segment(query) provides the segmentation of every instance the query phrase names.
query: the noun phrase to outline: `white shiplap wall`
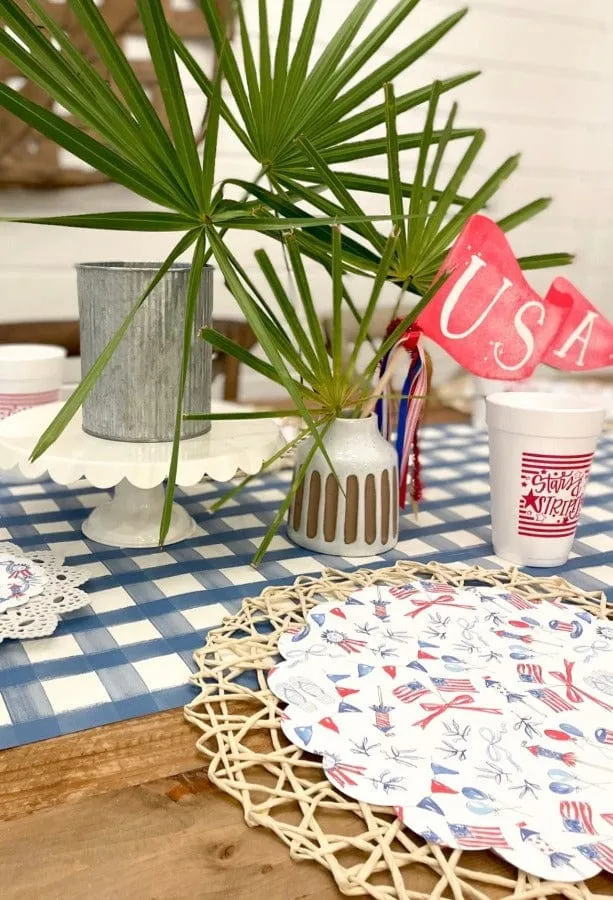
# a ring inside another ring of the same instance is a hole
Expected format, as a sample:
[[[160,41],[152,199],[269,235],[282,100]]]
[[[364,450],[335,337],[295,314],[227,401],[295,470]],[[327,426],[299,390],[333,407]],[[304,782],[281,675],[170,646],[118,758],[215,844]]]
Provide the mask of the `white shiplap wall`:
[[[578,262],[566,272],[589,297],[613,317],[613,262],[610,251],[613,238],[613,109],[610,100],[613,83],[613,2],[606,0],[472,0],[470,13],[442,42],[397,82],[397,93],[467,70],[481,68],[485,74],[442,98],[441,116],[454,98],[460,101],[460,123],[487,127],[488,138],[468,187],[476,187],[505,157],[522,150],[523,165],[492,203],[489,213],[496,217],[538,196],[555,196],[556,202],[545,214],[513,234],[512,241],[517,254],[562,250],[577,252]],[[161,259],[171,244],[165,235],[125,235],[0,224],[0,321],[30,318],[73,318],[76,314],[76,293],[73,263],[86,259]],[[0,192],[1,216],[43,215],[92,210],[145,207],[117,185],[49,193]],[[370,64],[374,67],[458,7],[458,0],[422,0],[402,28]],[[218,177],[250,175],[253,167],[231,136],[223,135]],[[333,23],[350,10],[354,0],[326,0],[317,46],[322,47]],[[250,262],[252,251],[265,242],[261,237],[242,234],[231,241],[245,263]],[[218,283],[214,309],[220,315],[239,315],[233,300]],[[545,290],[555,271],[531,274],[535,287]],[[406,115],[408,130],[422,126],[423,108]],[[271,30],[279,18],[282,0],[271,0]],[[257,3],[246,3],[254,35],[257,31]],[[323,309],[328,304],[325,278],[318,273],[322,288],[316,292]],[[200,102],[194,86],[186,84],[196,116]],[[405,154],[405,177],[410,181],[415,155]],[[260,386],[250,380],[245,385],[245,396],[261,394]],[[385,173],[382,160],[368,163],[368,171]],[[393,0],[379,0],[378,15],[394,6]],[[378,203],[368,196],[364,201],[375,213]],[[439,375],[449,371],[449,365],[439,360]],[[296,3],[296,8],[306,7],[306,0]]]

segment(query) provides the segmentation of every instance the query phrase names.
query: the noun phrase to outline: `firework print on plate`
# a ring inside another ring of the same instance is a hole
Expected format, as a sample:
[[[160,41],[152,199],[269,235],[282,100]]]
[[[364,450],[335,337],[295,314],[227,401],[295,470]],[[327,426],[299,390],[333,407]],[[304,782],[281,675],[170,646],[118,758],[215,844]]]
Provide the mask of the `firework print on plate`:
[[[542,538],[559,538],[573,535],[580,517],[586,485],[593,459],[593,453],[571,456],[559,456],[524,453],[522,457],[521,479],[522,491],[520,502],[518,531],[520,535]]]
[[[462,850],[493,849],[511,863],[542,878],[572,882],[593,876],[601,869],[613,872],[613,651],[613,630],[589,614],[558,603],[531,604],[499,589],[458,589],[415,581],[399,588],[373,587],[358,591],[345,603],[323,603],[309,612],[305,626],[282,635],[278,647],[285,659],[269,672],[269,688],[288,705],[282,712],[282,729],[292,743],[323,758],[325,774],[333,785],[356,800],[392,807],[407,827],[436,843]]]

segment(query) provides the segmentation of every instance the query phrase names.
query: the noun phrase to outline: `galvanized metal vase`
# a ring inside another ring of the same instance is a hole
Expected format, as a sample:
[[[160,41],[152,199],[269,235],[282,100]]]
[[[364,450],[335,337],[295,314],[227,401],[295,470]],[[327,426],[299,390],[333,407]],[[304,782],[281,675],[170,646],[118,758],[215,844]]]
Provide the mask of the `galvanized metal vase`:
[[[325,435],[324,444],[335,469],[337,480],[320,450],[316,451],[302,484],[295,495],[289,514],[288,535],[296,544],[319,553],[349,557],[379,554],[393,548],[398,541],[398,471],[396,450],[378,431],[376,416],[363,419],[337,418]],[[296,453],[296,472],[304,461],[312,445],[312,439],[308,438],[299,444]]]
[[[189,264],[174,264],[140,309],[121,343],[100,377],[83,407],[83,428],[87,433],[110,440],[136,442],[165,442],[173,439],[180,373],[186,296],[190,270]],[[82,377],[86,374],[127,316],[138,297],[144,293],[161,265],[154,263],[100,262],[77,265],[77,277],[80,323]],[[211,346],[198,338],[198,332],[211,321],[213,282],[213,269],[207,266],[203,273],[194,326],[194,336],[183,409],[189,412],[210,412],[211,388]],[[182,438],[205,434],[210,428],[210,422],[192,421],[182,423]]]

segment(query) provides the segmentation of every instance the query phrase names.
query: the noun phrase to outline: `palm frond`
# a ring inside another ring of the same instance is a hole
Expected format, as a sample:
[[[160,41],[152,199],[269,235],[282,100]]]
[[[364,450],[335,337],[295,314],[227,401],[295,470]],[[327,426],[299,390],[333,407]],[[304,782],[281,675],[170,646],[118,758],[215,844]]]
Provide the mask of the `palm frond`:
[[[425,296],[429,290],[450,248],[469,218],[483,208],[518,165],[520,157],[514,156],[507,160],[470,196],[462,196],[462,203],[457,202],[463,183],[485,139],[484,132],[470,132],[472,139],[445,186],[441,188],[436,183],[447,149],[459,130],[454,127],[457,107],[453,106],[442,131],[434,130],[434,124],[441,85],[435,82],[431,88],[424,129],[419,135],[419,153],[413,182],[407,191],[401,180],[402,148],[397,126],[398,112],[392,84],[385,88],[386,137],[380,140],[385,144],[388,164],[387,181],[391,220],[398,225],[396,248],[389,262],[387,278],[401,286],[402,291]],[[366,214],[348,188],[342,173],[336,172],[304,136],[298,140],[310,165],[311,178],[324,184],[333,196],[333,200],[308,186],[286,178],[279,183],[282,190],[291,191],[329,219],[349,208],[357,216]],[[360,269],[375,272],[382,257],[386,237],[372,223],[347,219],[346,224],[354,234],[344,245],[345,271]],[[500,225],[506,230],[516,227],[546,209],[550,202],[546,199],[539,199],[504,217]],[[315,238],[309,246],[302,238],[303,249],[322,262],[323,243],[330,241],[329,234],[312,231],[308,239]],[[539,257],[526,261],[527,266],[538,267]],[[570,257],[561,253],[555,257],[559,264]],[[552,264],[550,255],[543,257],[543,265]],[[450,216],[449,212],[452,206],[460,207]],[[406,193],[410,198],[404,215]],[[436,150],[430,165],[430,150]],[[377,259],[375,266],[371,256],[373,252]],[[261,196],[272,205],[274,200]]]
[[[307,162],[295,140],[302,135],[331,164],[385,154],[385,142],[359,139],[384,119],[385,113],[381,103],[363,110],[363,106],[382,90],[385,83],[404,72],[448,33],[464,17],[465,9],[453,14],[425,33],[355,84],[350,84],[374,55],[407,19],[420,0],[401,0],[360,40],[358,35],[378,0],[359,0],[327,41],[326,47],[309,71],[317,26],[321,17],[322,0],[309,1],[295,49],[291,48],[291,26],[295,24],[294,3],[284,2],[280,27],[273,55],[268,28],[268,0],[258,0],[260,25],[258,38],[253,38],[248,29],[242,0],[236,0],[243,65],[232,50],[224,56],[222,68],[238,112],[237,119],[225,103],[221,114],[264,171],[278,178],[304,169]],[[217,52],[221,53],[226,40],[225,24],[214,0],[199,0]],[[188,56],[175,37],[175,44],[182,58],[207,95],[211,96],[212,84],[193,58]],[[428,100],[430,88],[409,92],[400,99],[399,110],[405,111]],[[468,72],[446,80],[440,90],[450,90],[473,78],[478,73]],[[419,146],[420,135],[401,134],[400,148]],[[462,129],[455,136],[459,138],[473,133]]]
[[[179,390],[178,391],[173,444],[160,526],[160,544],[164,544],[171,523],[180,449],[181,429],[183,418],[183,406],[193,342],[196,312],[205,262],[206,236],[204,229],[198,235],[192,259],[187,290],[184,317],[183,342],[180,363]]]

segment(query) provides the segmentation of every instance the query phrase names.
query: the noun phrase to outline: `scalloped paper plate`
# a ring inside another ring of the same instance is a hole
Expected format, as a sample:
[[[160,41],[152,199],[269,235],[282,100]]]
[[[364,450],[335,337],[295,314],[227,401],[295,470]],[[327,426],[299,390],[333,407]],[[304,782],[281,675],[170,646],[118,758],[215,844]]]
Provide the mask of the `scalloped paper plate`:
[[[304,629],[283,634],[278,649],[287,659],[269,672],[269,687],[286,705],[282,728],[292,743],[323,758],[326,775],[335,787],[357,800],[393,807],[406,826],[432,842],[456,849],[492,849],[519,868],[545,879],[573,882],[596,875],[602,869],[613,873],[613,628],[584,612],[552,602],[534,604],[501,589],[460,589],[416,581],[399,588],[372,587],[357,592],[345,603],[324,603],[310,611]]]

